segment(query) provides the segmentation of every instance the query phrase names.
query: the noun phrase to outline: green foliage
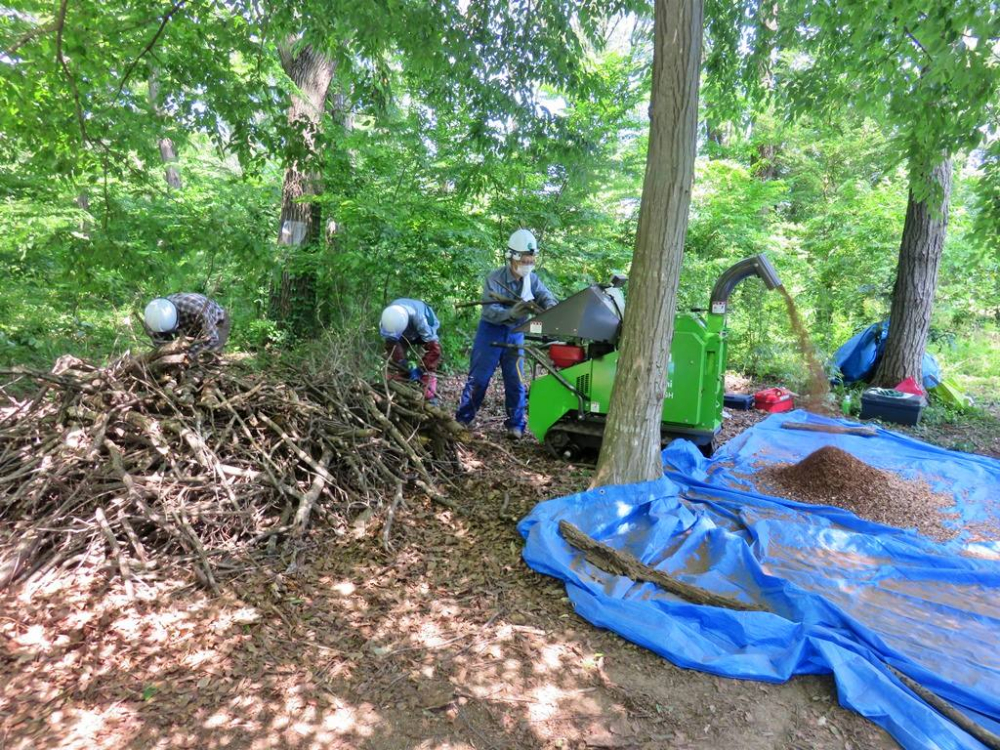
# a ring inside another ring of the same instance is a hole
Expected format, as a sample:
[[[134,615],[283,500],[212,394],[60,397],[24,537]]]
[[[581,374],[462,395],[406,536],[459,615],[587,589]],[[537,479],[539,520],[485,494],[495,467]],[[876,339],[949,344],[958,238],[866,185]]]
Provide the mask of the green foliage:
[[[244,341],[243,323],[258,316],[263,308],[258,289],[268,275],[271,262],[269,228],[277,196],[274,190],[244,180],[206,153],[180,162],[186,183],[182,191],[111,181],[106,204],[102,195],[92,197],[90,211],[74,207],[74,194],[39,190],[47,197],[18,200],[9,195],[0,205],[0,261],[9,273],[8,289],[0,299],[0,356],[7,360],[49,360],[65,352],[102,354],[125,346],[146,345],[136,314],[149,298],[181,290],[205,292],[219,299],[234,315],[234,342]],[[99,217],[110,216],[106,229]]]
[[[470,127],[469,114],[461,109],[444,115],[419,104],[390,108],[379,116],[357,115],[350,130],[333,125],[325,137],[329,146],[322,172],[327,189],[317,200],[324,216],[333,217],[337,230],[323,242],[307,247],[282,249],[281,268],[314,277],[319,320],[339,330],[373,329],[380,307],[400,295],[420,298],[432,305],[441,319],[445,350],[461,351],[471,338],[478,310],[455,311],[454,303],[479,299],[484,274],[502,263],[507,236],[519,226],[532,227],[542,244],[541,272],[557,294],[575,291],[582,279],[601,280],[627,266],[631,242],[626,230],[639,187],[638,173],[642,166],[632,134],[639,105],[646,98],[644,76],[634,57],[610,54],[591,61],[586,85],[574,92],[546,89],[545,96],[550,110],[541,133],[524,133],[524,147],[504,157],[479,152],[454,136]]]
[[[651,27],[646,4],[445,0],[439,3],[345,2],[185,4],[84,0],[64,5],[18,0],[0,12],[0,260],[8,278],[0,302],[0,361],[45,364],[64,352],[103,356],[146,344],[136,317],[147,298],[177,290],[204,291],[234,313],[232,345],[260,355],[263,367],[290,349],[315,358],[347,341],[375,367],[378,310],[396,296],[425,298],[440,315],[447,367],[462,368],[479,310],[453,304],[478,299],[484,274],[501,263],[506,237],[520,225],[532,228],[541,241],[540,273],[559,297],[629,267],[645,163]],[[949,233],[941,269],[931,345],[947,374],[978,394],[988,389],[998,367],[1000,296],[1000,150],[994,141],[974,151],[994,110],[997,68],[989,64],[996,9],[967,1],[924,10],[911,0],[878,7],[856,2],[783,4],[735,3],[707,2],[704,120],[725,142],[705,142],[698,163],[678,308],[705,307],[713,284],[726,266],[764,251],[778,269],[824,356],[888,309],[910,175],[903,167],[945,150],[958,155]],[[796,386],[804,376],[782,299],[749,279],[732,296],[729,338],[732,367]],[[312,45],[336,60],[337,117],[324,117],[311,154],[286,115],[294,88],[281,68],[276,47]],[[336,228],[303,248],[275,245],[284,169],[300,158],[323,179],[316,207]],[[302,280],[293,302],[305,323],[306,342],[271,317],[271,292],[283,273]],[[168,136],[178,147],[183,189],[166,191],[156,142]],[[161,89],[156,107],[148,99],[150,79]],[[630,8],[639,12],[608,21],[611,12]]]
[[[699,161],[687,240],[687,250],[703,262],[745,257],[772,249],[774,224],[776,219],[775,207],[787,193],[785,183],[778,181],[762,181],[755,179],[748,168],[736,162],[725,160]]]
[[[947,378],[955,381],[959,387],[977,397],[997,400],[997,374],[1000,370],[1000,327],[995,323],[981,320],[964,328],[941,333],[929,344],[929,351],[937,357]]]
[[[780,4],[776,44],[786,55],[784,95],[797,113],[837,115],[847,102],[862,113],[875,117],[895,142],[897,159],[908,161],[912,185],[919,201],[929,192],[928,173],[943,157],[977,147],[983,140],[985,126],[994,117],[1000,78],[994,45],[1000,33],[1000,7],[980,0],[900,0],[879,4],[853,0],[831,4],[822,0],[797,0]]]

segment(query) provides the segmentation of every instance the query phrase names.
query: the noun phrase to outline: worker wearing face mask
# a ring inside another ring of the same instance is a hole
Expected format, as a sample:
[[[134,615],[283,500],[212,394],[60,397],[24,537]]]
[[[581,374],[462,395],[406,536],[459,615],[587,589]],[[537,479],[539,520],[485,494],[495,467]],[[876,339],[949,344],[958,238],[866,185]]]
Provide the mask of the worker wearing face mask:
[[[465,426],[472,423],[481,405],[497,366],[501,368],[504,384],[507,435],[514,440],[522,438],[526,423],[525,414],[526,392],[523,369],[523,333],[515,333],[514,329],[524,323],[532,311],[545,310],[557,304],[557,300],[534,272],[538,247],[534,236],[528,229],[518,229],[509,238],[506,255],[507,265],[490,273],[485,280],[483,299],[498,299],[496,303],[484,305],[472,349],[470,371],[455,418]]]

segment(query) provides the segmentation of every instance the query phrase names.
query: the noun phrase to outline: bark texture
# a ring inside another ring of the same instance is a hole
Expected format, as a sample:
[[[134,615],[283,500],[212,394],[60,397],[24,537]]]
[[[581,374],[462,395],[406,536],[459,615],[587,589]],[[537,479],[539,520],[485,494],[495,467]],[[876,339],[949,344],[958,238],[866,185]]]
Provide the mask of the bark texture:
[[[289,124],[296,130],[301,141],[299,151],[307,157],[293,160],[286,170],[284,179],[278,244],[295,245],[308,243],[317,236],[319,214],[314,204],[304,199],[320,194],[322,186],[320,174],[308,165],[309,158],[315,153],[316,137],[320,129],[327,97],[336,67],[335,63],[323,54],[307,46],[295,53],[291,43],[287,43],[279,50],[283,69],[299,89],[292,97],[288,115]],[[297,222],[303,226],[292,225],[288,222]]]
[[[318,206],[308,199],[322,192],[321,175],[309,164],[316,148],[316,138],[321,128],[328,95],[337,64],[320,52],[308,46],[297,49],[293,40],[289,40],[278,48],[283,69],[297,87],[289,108],[288,120],[300,141],[296,151],[304,156],[293,159],[285,170],[277,244],[294,247],[311,243],[319,237],[321,218]],[[281,321],[303,329],[309,326],[309,317],[313,314],[315,278],[311,273],[295,273],[286,268],[272,291],[272,313]]]
[[[922,378],[922,361],[929,331],[937,278],[947,227],[951,187],[952,164],[950,159],[945,159],[931,171],[931,180],[935,187],[930,197],[920,202],[916,201],[911,186],[900,248],[890,316],[890,327],[885,350],[874,379],[875,384],[890,388],[910,376],[920,383]]]
[[[654,63],[649,144],[636,243],[630,275],[629,299],[625,317],[617,374],[594,485],[642,481],[662,475],[660,456],[660,426],[676,306],[676,296],[687,227],[696,152],[699,79],[703,22],[703,0],[656,0]]]

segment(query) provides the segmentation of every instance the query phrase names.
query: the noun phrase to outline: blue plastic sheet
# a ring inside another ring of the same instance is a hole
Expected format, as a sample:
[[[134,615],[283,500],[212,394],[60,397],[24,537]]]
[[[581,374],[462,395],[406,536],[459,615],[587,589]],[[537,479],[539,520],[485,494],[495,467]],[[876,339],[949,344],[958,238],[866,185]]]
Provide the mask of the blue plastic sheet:
[[[834,354],[834,363],[841,372],[843,382],[848,383],[871,380],[884,352],[890,322],[886,320],[869,326],[843,344]],[[940,366],[934,356],[925,352],[922,362],[923,375],[922,380],[925,389],[935,388],[941,381]]]
[[[983,746],[904,687],[885,666],[890,663],[996,734],[1000,731],[1000,542],[970,540],[967,534],[941,545],[914,532],[873,524],[839,508],[807,505],[756,493],[751,476],[769,462],[796,462],[824,445],[835,445],[874,466],[927,481],[935,488],[955,495],[955,526],[998,518],[1000,502],[1000,461],[943,450],[882,429],[875,438],[782,430],[784,420],[839,423],[799,411],[770,417],[725,446],[712,460],[705,459],[691,443],[676,440],[664,451],[665,477],[654,482],[603,488],[541,503],[518,526],[526,541],[523,557],[534,570],[565,580],[569,598],[579,615],[683,666],[730,677],[778,682],[797,674],[833,673],[841,702],[885,728],[906,748],[979,749]],[[567,520],[592,536],[684,581],[747,602],[763,603],[770,612],[742,612],[687,603],[655,586],[606,573],[586,562],[558,533],[558,521]]]
[[[874,374],[875,368],[884,348],[888,324],[884,322],[872,324],[851,338],[837,349],[834,355],[834,364],[838,367],[842,374],[844,382],[848,383],[866,380]]]

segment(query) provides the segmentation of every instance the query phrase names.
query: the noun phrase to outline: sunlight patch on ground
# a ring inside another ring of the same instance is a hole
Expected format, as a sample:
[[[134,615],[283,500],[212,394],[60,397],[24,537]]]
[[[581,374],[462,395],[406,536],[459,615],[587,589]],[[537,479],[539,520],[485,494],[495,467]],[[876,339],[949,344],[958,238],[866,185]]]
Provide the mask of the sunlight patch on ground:
[[[540,659],[533,666],[534,672],[539,673],[562,669],[563,665],[562,661],[565,650],[560,644],[547,644],[541,648]]]
[[[327,734],[340,735],[351,733],[361,737],[367,737],[372,735],[377,716],[371,706],[364,704],[358,708],[347,706],[340,707],[322,717],[322,726]]]
[[[341,581],[331,586],[331,591],[340,595],[341,596],[350,596],[354,594],[356,590],[355,584],[349,581]]]
[[[529,715],[533,721],[545,721],[555,716],[559,709],[559,701],[564,691],[553,685],[543,685],[533,690],[530,695],[533,702],[529,706]]]
[[[414,635],[415,642],[420,645],[429,648],[441,647],[447,640],[447,639],[436,622],[426,621],[419,625],[419,629]]]
[[[45,722],[53,735],[61,736],[60,746],[61,750],[91,750],[96,747],[100,747],[110,734],[119,733],[135,715],[131,709],[119,704],[106,707],[85,709],[75,708],[54,711]]]
[[[11,640],[14,644],[32,652],[47,652],[51,646],[51,643],[45,631],[45,627],[41,625],[33,625],[28,627],[24,633]]]

